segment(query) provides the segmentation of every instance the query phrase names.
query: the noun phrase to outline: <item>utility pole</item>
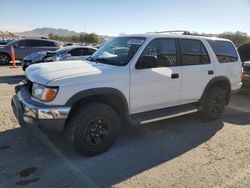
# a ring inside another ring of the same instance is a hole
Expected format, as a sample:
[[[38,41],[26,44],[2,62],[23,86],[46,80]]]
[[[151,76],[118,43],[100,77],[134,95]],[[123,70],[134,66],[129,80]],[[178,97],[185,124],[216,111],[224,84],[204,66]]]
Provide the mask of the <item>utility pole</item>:
[[[84,26],[84,33],[86,33],[87,23],[87,19],[85,17]]]

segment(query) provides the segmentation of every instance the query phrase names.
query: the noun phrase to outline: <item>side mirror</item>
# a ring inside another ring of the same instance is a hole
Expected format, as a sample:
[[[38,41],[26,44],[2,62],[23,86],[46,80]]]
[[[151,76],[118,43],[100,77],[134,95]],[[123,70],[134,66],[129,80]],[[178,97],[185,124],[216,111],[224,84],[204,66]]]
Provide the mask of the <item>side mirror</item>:
[[[142,56],[138,61],[135,68],[138,69],[153,68],[157,67],[157,60],[156,56]]]

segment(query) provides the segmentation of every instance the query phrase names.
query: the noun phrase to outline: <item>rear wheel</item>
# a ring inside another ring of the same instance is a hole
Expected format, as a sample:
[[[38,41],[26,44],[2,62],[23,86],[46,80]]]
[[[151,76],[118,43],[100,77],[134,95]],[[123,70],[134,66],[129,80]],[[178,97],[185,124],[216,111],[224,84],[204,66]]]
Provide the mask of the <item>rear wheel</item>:
[[[0,54],[0,64],[2,65],[6,65],[10,63],[10,58],[7,54],[1,53]]]
[[[111,147],[115,140],[118,134],[120,127],[120,122],[119,117],[115,110],[109,106],[101,103],[95,103],[93,104],[89,104],[78,109],[74,114],[69,123],[69,129],[71,129],[71,133],[73,137],[73,143],[75,147],[78,151],[84,155],[89,156],[94,156],[102,153]]]
[[[209,93],[202,110],[201,114],[204,119],[210,120],[214,120],[219,118],[224,110],[226,102],[226,91],[223,89],[218,87],[213,87]]]

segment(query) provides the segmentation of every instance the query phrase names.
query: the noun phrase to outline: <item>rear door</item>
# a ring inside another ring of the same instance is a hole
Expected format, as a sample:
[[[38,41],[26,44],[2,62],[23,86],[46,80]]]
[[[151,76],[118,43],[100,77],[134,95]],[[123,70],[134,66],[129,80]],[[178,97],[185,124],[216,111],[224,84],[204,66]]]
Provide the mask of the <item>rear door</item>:
[[[207,84],[214,76],[215,75],[214,64],[212,64],[207,50],[204,44],[201,40],[193,39],[179,39],[180,48],[181,54],[181,62],[183,73],[183,77],[181,93],[181,99],[182,103],[189,103],[194,102],[199,100],[202,95],[205,88]]]
[[[29,47],[30,47],[29,49],[30,53],[36,52],[39,51],[54,51],[58,49],[58,48],[54,42],[53,41],[39,40],[34,39],[32,40],[27,41],[29,42]]]
[[[68,60],[80,60],[82,58],[83,52],[83,48],[77,48],[73,49],[66,54],[70,54],[70,56],[65,59]]]
[[[96,50],[95,50],[91,48],[83,48],[82,56],[84,56],[82,58],[83,60],[88,58],[89,57],[94,53],[95,53]]]

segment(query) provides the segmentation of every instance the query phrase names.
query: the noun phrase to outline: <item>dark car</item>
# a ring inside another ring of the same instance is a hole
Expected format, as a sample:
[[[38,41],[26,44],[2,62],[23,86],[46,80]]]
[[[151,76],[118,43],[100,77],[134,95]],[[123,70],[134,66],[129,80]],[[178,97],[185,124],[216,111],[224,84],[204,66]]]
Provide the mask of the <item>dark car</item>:
[[[250,61],[248,62],[244,62],[243,65],[244,72],[243,81],[242,79],[243,84],[242,88],[243,90],[247,90],[250,91]]]
[[[242,82],[243,83],[242,88],[242,90],[246,90],[250,91],[250,43],[246,43],[248,44],[245,44],[239,47],[238,50],[238,51],[240,55],[242,63],[243,61],[243,66],[244,74]]]
[[[6,45],[12,41],[14,40],[0,40],[0,45]]]
[[[61,61],[76,60],[83,60],[91,56],[97,49],[95,48],[90,47],[86,46],[69,46],[57,50],[53,52],[51,51],[41,51],[30,54],[22,59],[22,67],[24,71],[25,71],[28,66],[32,64],[40,63],[45,62]]]
[[[41,51],[49,50],[50,51],[54,51],[60,48],[60,46],[58,42],[50,40],[40,39],[20,39],[8,43],[5,45],[1,45],[0,48],[0,64],[7,64],[9,63],[11,59],[11,54],[10,56],[11,50],[11,46],[15,47],[14,48],[16,61],[17,60],[22,60],[22,58],[34,52]]]

